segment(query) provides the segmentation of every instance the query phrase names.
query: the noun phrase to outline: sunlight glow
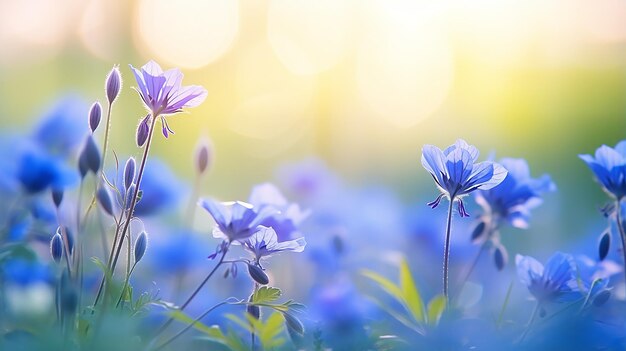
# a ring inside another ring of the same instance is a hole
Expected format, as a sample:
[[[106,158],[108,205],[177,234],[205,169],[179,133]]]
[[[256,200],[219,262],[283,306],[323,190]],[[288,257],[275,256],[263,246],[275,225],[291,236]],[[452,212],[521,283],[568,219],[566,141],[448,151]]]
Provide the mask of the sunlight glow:
[[[168,64],[190,68],[198,68],[209,64],[218,59],[228,51],[234,42],[239,26],[239,3],[235,0],[213,0],[209,1],[193,0],[170,1],[166,0],[142,0],[137,8],[138,22],[138,33],[141,41],[147,45],[149,51]]]

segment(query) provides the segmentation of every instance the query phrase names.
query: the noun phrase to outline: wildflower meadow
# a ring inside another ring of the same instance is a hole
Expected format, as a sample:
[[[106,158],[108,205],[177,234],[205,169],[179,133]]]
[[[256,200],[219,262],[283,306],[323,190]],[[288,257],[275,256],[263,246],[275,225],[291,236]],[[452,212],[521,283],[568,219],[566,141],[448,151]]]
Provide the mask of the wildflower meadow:
[[[451,1],[196,1],[29,1],[0,3],[0,246],[0,350],[255,350],[626,350],[626,62],[626,5],[613,1],[586,2],[554,0],[539,4],[518,1],[462,3]]]

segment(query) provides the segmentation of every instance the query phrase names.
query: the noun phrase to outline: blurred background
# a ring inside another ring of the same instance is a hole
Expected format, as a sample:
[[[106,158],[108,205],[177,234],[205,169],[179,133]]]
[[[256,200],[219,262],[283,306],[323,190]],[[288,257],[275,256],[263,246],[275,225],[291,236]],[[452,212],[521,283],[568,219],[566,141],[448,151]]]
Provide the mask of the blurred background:
[[[189,180],[193,178],[192,157],[198,137],[210,137],[216,153],[211,175],[202,183],[202,192],[225,200],[246,198],[251,185],[274,179],[277,166],[312,156],[320,157],[343,178],[355,185],[381,184],[392,189],[402,202],[419,206],[435,198],[436,192],[420,162],[421,145],[434,144],[443,148],[461,137],[478,146],[485,158],[490,155],[527,158],[534,176],[549,172],[560,191],[547,196],[544,206],[537,214],[529,234],[510,239],[523,247],[538,246],[556,250],[555,241],[601,231],[606,224],[597,210],[607,200],[578,154],[591,153],[603,143],[613,145],[626,136],[626,3],[622,0],[561,0],[391,1],[283,0],[261,1],[146,0],[134,1],[108,0],[0,0],[0,129],[28,131],[42,112],[67,91],[77,93],[88,102],[104,99],[104,78],[112,66],[119,63],[124,80],[122,94],[113,111],[113,147],[119,155],[138,154],[134,141],[135,126],[144,114],[128,64],[139,67],[152,58],[165,68],[180,67],[185,74],[184,84],[201,84],[210,92],[202,106],[168,119],[175,134],[166,141],[159,136],[152,153],[169,163],[178,177]]]

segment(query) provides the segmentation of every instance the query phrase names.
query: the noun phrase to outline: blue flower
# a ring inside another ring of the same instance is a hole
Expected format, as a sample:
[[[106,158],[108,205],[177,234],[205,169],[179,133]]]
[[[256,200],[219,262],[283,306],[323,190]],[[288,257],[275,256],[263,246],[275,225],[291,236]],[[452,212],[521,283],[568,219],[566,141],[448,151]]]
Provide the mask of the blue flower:
[[[620,142],[613,148],[603,145],[595,151],[595,158],[590,155],[579,155],[580,158],[587,163],[606,192],[618,199],[622,199],[626,194],[626,140]]]
[[[38,261],[31,261],[19,258],[9,260],[1,267],[0,267],[3,279],[6,283],[12,283],[24,286],[41,282],[46,283],[51,283],[53,279],[52,271],[49,267]]]
[[[140,188],[142,191],[142,198],[136,205],[134,212],[135,216],[144,216],[156,214],[174,206],[181,200],[185,185],[178,179],[167,164],[157,159],[152,159],[146,166],[144,172]],[[123,170],[121,170],[119,180],[120,193],[124,193],[123,189],[124,185]]]
[[[500,184],[488,190],[480,190],[475,193],[477,202],[492,219],[497,219],[501,218],[507,221],[513,226],[519,228],[527,228],[530,217],[530,210],[540,205],[542,201],[541,196],[544,192],[556,191],[556,186],[548,175],[544,175],[539,178],[532,178],[526,161],[522,159],[504,158],[499,162],[508,172],[507,176]]]
[[[460,139],[443,151],[432,145],[423,146],[421,162],[423,166],[432,176],[441,192],[434,202],[427,204],[433,208],[437,207],[444,196],[448,197],[451,201],[458,200],[458,211],[461,216],[469,216],[465,210],[461,197],[477,189],[488,190],[501,183],[507,175],[506,169],[497,163],[488,161],[476,163],[479,153],[476,147],[468,144],[464,140]]]
[[[222,203],[208,199],[203,199],[199,201],[199,205],[209,212],[217,224],[213,231],[213,237],[226,239],[230,242],[247,239],[261,229],[260,223],[276,212],[270,208],[256,209],[253,205],[239,201]]]
[[[32,137],[39,145],[49,153],[64,157],[68,157],[81,145],[88,130],[86,120],[88,112],[88,107],[84,100],[75,95],[67,95],[58,100],[42,117],[41,121],[36,127]]]
[[[35,148],[29,148],[20,157],[17,170],[17,178],[23,189],[29,193],[37,193],[52,187],[61,189],[74,183],[77,179],[76,174],[70,171],[62,161]]]
[[[268,207],[276,210],[273,215],[269,216],[263,221],[260,224],[266,227],[271,227],[275,232],[279,242],[290,240],[303,236],[299,231],[299,224],[310,215],[310,211],[302,211],[298,204],[289,203],[277,187],[269,183],[264,183],[254,187],[249,198],[249,203],[259,209]]]
[[[270,256],[284,251],[301,252],[303,251],[306,245],[305,239],[301,237],[294,240],[283,241],[279,242],[276,232],[271,228],[260,226],[258,230],[253,235],[246,239],[243,243],[244,248],[251,252],[255,256],[255,260],[258,262],[261,258]]]
[[[517,273],[520,280],[529,290],[532,295],[541,303],[546,302],[565,302],[574,300],[581,297],[579,287],[576,281],[575,274],[576,269],[573,257],[567,254],[557,252],[548,259],[545,267],[535,259],[529,256],[524,256],[517,254],[516,259]]]

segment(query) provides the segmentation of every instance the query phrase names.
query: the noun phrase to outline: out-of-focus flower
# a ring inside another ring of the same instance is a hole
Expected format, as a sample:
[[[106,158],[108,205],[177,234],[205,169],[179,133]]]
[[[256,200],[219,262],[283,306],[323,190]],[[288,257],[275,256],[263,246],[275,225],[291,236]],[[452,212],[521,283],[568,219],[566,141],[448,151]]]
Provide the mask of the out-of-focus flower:
[[[444,196],[448,197],[450,201],[458,200],[458,211],[461,216],[467,216],[461,197],[477,189],[488,190],[501,183],[507,175],[506,169],[497,163],[488,161],[476,163],[479,153],[477,148],[460,139],[443,151],[432,145],[425,145],[422,150],[422,156],[421,161],[423,166],[432,176],[441,192],[437,199],[428,204],[433,208],[437,207]]]
[[[130,65],[136,79],[138,87],[138,91],[146,108],[151,114],[153,119],[160,115],[163,126],[162,130],[165,137],[168,137],[169,133],[173,133],[163,116],[181,112],[183,108],[195,107],[202,103],[207,95],[207,90],[200,86],[181,86],[183,75],[178,68],[169,70],[164,72],[158,64],[153,61],[149,61],[139,70]]]
[[[529,256],[524,256],[517,254],[516,259],[517,273],[520,280],[529,290],[532,295],[541,303],[548,302],[562,302],[571,301],[581,297],[579,287],[576,281],[575,272],[575,265],[573,256],[559,252],[557,252],[548,259],[545,267],[535,259]]]
[[[595,158],[590,155],[578,155],[582,160],[586,162],[589,167],[594,173],[604,190],[610,195],[619,200],[623,198],[626,194],[626,140],[620,142],[613,148],[603,145],[596,150],[595,154]]]
[[[271,228],[260,226],[258,231],[244,241],[243,242],[244,248],[251,252],[254,256],[257,262],[262,258],[271,256],[278,253],[286,251],[297,252],[302,252],[306,245],[305,239],[301,237],[297,239],[279,242],[276,232]]]
[[[74,95],[68,95],[57,100],[53,107],[43,114],[40,121],[34,129],[32,140],[44,150],[50,154],[65,158],[69,157],[82,142],[85,134],[88,130],[87,126],[84,121],[89,106],[80,98]]]
[[[299,231],[299,225],[310,215],[310,211],[302,211],[298,204],[289,203],[277,187],[270,183],[265,183],[253,187],[249,200],[250,204],[259,209],[266,208],[274,209],[274,214],[270,216],[260,223],[261,225],[272,228],[275,232],[277,236],[277,241],[282,242],[303,236]]]
[[[28,148],[21,156],[18,165],[17,174],[17,178],[23,189],[29,193],[37,193],[50,188],[64,188],[74,183],[76,179],[75,174],[69,170],[63,162],[57,158],[34,148]]]
[[[145,167],[140,189],[142,193],[141,201],[136,204],[134,214],[138,216],[143,216],[156,214],[174,206],[183,198],[186,186],[181,180],[176,177],[172,170],[164,161],[152,158]],[[123,186],[124,183],[121,179],[119,184]]]
[[[231,242],[246,239],[258,231],[263,227],[259,227],[260,223],[273,214],[275,210],[269,208],[257,209],[252,205],[241,201],[229,202],[222,203],[209,199],[203,199],[199,201],[199,205],[205,209],[213,218],[217,225],[213,232],[213,237],[226,239]]]
[[[555,191],[556,187],[548,175],[544,175],[539,178],[532,178],[526,161],[522,159],[504,158],[498,162],[508,171],[507,175],[500,184],[488,190],[480,190],[475,193],[477,202],[491,218],[503,219],[509,222],[513,226],[519,228],[527,228],[530,217],[530,210],[541,204],[542,200],[541,195],[546,192]]]

